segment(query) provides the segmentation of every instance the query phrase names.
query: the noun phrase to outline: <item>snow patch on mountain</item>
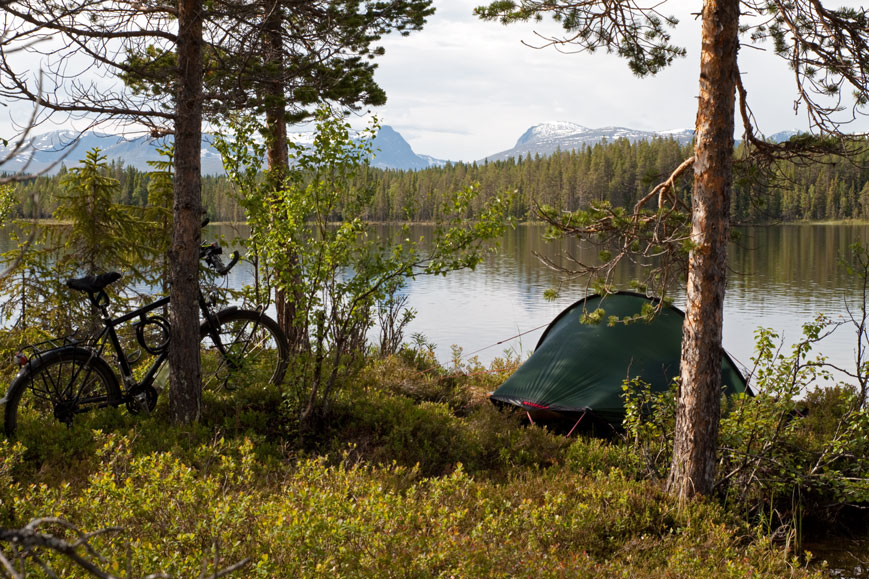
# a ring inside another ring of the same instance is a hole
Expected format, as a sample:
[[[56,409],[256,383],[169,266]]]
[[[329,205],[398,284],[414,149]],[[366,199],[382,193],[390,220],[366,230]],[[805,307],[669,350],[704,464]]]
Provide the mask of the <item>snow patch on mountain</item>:
[[[693,130],[683,129],[660,132],[644,131],[614,126],[593,129],[574,123],[562,121],[553,121],[530,127],[517,141],[513,148],[487,157],[484,161],[492,161],[538,155],[543,156],[551,155],[557,151],[566,151],[580,149],[584,146],[590,146],[603,141],[613,141],[624,138],[632,142],[672,137],[683,143],[690,142],[693,137]]]

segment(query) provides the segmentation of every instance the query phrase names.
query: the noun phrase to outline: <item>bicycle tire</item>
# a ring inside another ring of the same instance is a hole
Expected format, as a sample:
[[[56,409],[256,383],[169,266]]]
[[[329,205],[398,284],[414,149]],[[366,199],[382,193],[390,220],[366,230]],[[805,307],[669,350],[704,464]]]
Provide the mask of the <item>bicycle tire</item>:
[[[289,349],[285,335],[275,320],[259,311],[228,308],[215,313],[220,330],[222,353],[211,336],[211,325],[206,321],[200,327],[203,390],[232,390],[257,381],[280,385],[287,370]]]
[[[74,415],[91,410],[120,404],[122,397],[117,378],[109,365],[102,359],[89,350],[77,347],[63,347],[42,354],[14,379],[7,392],[6,398],[4,428],[7,438],[14,438],[17,432],[20,413],[28,416],[32,413],[52,416],[71,427]]]

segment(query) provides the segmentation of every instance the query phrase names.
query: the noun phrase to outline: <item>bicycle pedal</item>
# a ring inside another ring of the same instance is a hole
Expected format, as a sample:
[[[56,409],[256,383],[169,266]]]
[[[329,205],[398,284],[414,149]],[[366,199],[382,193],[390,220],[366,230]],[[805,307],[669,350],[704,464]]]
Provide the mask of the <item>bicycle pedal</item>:
[[[150,410],[148,398],[147,394],[144,392],[142,392],[133,396],[137,409],[137,413],[141,413],[146,415],[150,415]]]

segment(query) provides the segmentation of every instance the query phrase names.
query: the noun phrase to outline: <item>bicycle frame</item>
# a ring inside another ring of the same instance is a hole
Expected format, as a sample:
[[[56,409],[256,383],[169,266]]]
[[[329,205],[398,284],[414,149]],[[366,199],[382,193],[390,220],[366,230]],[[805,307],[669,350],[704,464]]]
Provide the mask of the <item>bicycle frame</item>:
[[[139,323],[143,324],[147,322],[146,314],[169,304],[171,298],[165,297],[116,318],[109,318],[107,304],[97,306],[101,313],[101,318],[104,328],[93,342],[102,344],[96,351],[98,356],[102,356],[106,345],[104,338],[108,338],[108,342],[114,351],[121,371],[125,394],[134,396],[152,385],[154,378],[162,365],[168,359],[168,347],[164,347],[157,353],[157,357],[139,382],[134,379],[130,362],[120,342],[116,328],[139,317]],[[141,347],[146,347],[144,343],[140,342]]]
[[[102,359],[108,343],[114,351],[116,364],[120,369],[123,384],[122,401],[131,402],[134,398],[140,403],[150,395],[155,402],[157,394],[152,385],[158,372],[167,360],[171,330],[167,321],[163,317],[147,315],[151,312],[170,304],[170,297],[163,297],[116,318],[111,317],[108,309],[111,302],[104,288],[122,277],[117,272],[103,274],[109,278],[99,280],[100,285],[90,285],[87,278],[69,281],[68,285],[73,289],[86,292],[90,303],[99,313],[102,327],[97,335],[84,344],[74,343],[69,345],[83,345],[93,356]],[[140,347],[156,357],[139,382],[134,378],[131,363],[118,336],[117,328],[137,318],[136,337]],[[219,317],[212,310],[214,303],[209,304],[200,285],[198,289],[198,303],[202,316],[201,333],[208,335],[222,356],[226,356],[226,350],[221,340]],[[223,249],[215,243],[200,246],[200,259],[204,261],[219,275],[225,276],[239,260],[239,252],[233,252],[231,261],[227,266],[219,259]],[[162,343],[150,347],[145,340],[143,327],[150,323],[156,324],[163,333]],[[19,363],[23,368],[28,362],[26,356],[19,352]]]
[[[108,303],[100,302],[98,297],[91,302],[100,311],[103,328],[94,340],[94,344],[100,344],[98,348],[94,348],[95,354],[102,357],[108,342],[114,351],[118,366],[120,367],[125,396],[129,398],[139,395],[152,386],[156,375],[168,358],[168,340],[160,346],[159,351],[151,352],[158,355],[139,382],[134,379],[131,364],[118,336],[116,328],[139,317],[138,325],[148,323],[149,319],[145,316],[150,312],[170,304],[170,297],[162,298],[116,318],[110,318],[108,311]],[[199,287],[198,300],[203,320],[202,324],[211,340],[220,353],[225,355],[226,351],[220,336],[220,325],[216,316]],[[140,338],[139,345],[147,350],[146,344]]]
[[[111,300],[104,289],[122,277],[117,271],[68,280],[67,287],[85,293],[94,311],[87,336],[73,335],[26,346],[15,357],[21,368],[0,403],[6,405],[4,428],[8,436],[13,436],[17,427],[19,406],[25,393],[30,392],[24,404],[37,412],[52,413],[58,421],[71,425],[75,415],[89,410],[125,404],[131,413],[151,412],[160,394],[154,385],[168,360],[172,330],[163,310],[172,303],[170,297],[163,297],[116,317],[110,314]],[[219,308],[217,297],[210,292],[207,282],[201,279],[197,289],[200,312],[199,331],[200,340],[210,340],[200,344],[200,352],[208,354],[209,368],[219,387],[231,389],[227,384],[236,370],[244,370],[251,358],[262,354],[261,347],[274,348],[263,367],[271,384],[279,384],[286,370],[288,347],[280,326],[260,309],[241,309],[235,306]],[[222,250],[218,244],[200,247],[200,258],[220,276],[225,276],[238,260],[240,255],[235,251],[229,264],[225,266],[219,257]],[[152,357],[147,369],[132,371],[143,352]],[[140,351],[119,328],[128,324],[134,330]],[[103,356],[113,349],[112,362]]]

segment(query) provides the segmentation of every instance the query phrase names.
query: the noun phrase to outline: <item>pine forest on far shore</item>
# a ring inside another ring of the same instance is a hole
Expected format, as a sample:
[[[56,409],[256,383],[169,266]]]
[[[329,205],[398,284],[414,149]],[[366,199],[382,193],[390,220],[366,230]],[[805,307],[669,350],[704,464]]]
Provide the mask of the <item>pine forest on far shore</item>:
[[[370,191],[374,201],[368,218],[373,221],[425,222],[437,219],[439,209],[447,193],[477,182],[482,193],[475,202],[480,206],[489,199],[506,191],[516,191],[511,216],[521,220],[533,220],[535,203],[569,211],[587,207],[593,201],[609,201],[615,206],[631,206],[693,153],[690,145],[682,145],[670,137],[634,143],[624,139],[551,155],[482,163],[453,163],[420,171],[365,169],[357,179],[356,186]],[[809,164],[783,162],[760,176],[737,170],[732,205],[732,218],[735,223],[762,223],[779,221],[869,219],[869,154],[865,151],[846,163],[833,157]],[[212,221],[245,221],[245,214],[233,195],[230,183],[222,176],[204,176],[202,182],[203,205]],[[55,208],[54,194],[58,191],[58,181],[67,168],[62,167],[57,175],[39,177],[18,184],[22,216],[33,216],[32,199],[41,199],[37,217],[49,218]],[[121,182],[118,203],[136,206],[146,205],[149,174],[114,159],[110,164],[110,175]],[[684,201],[689,199],[691,183],[684,178],[679,189]]]

